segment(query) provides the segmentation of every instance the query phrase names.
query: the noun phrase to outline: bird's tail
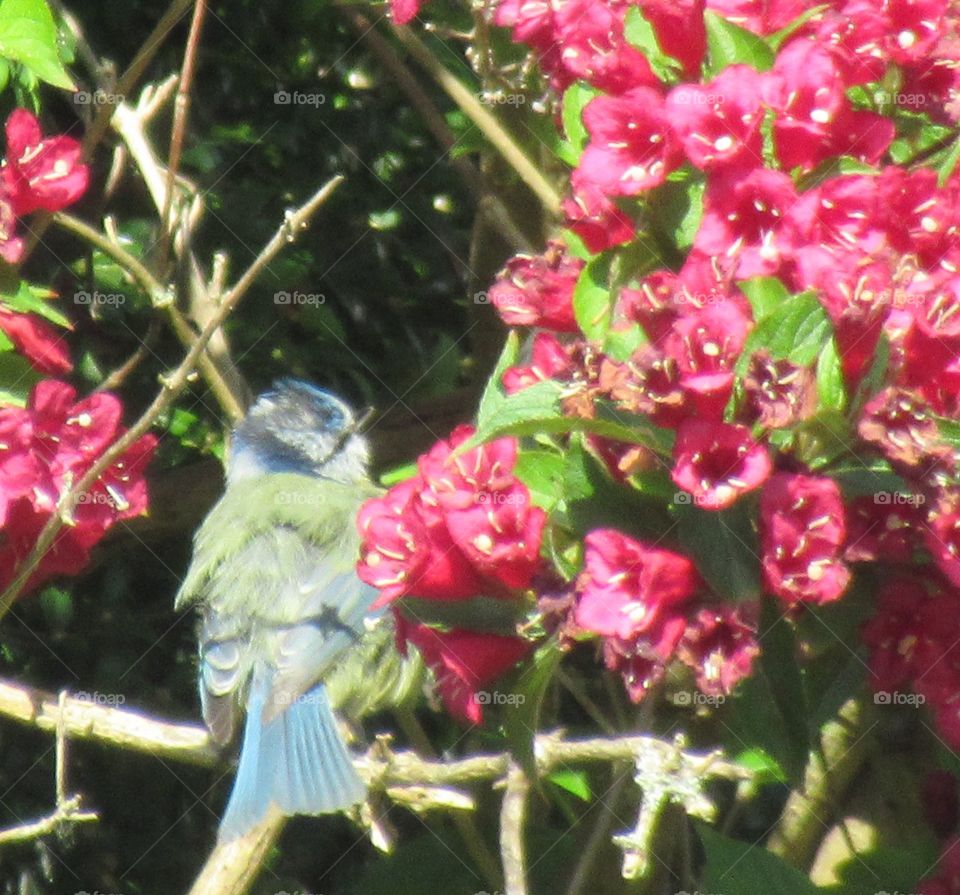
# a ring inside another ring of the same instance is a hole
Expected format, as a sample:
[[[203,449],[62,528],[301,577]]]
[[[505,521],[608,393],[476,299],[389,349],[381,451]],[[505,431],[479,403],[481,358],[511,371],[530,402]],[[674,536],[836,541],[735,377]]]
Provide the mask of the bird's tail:
[[[272,802],[288,815],[333,813],[362,801],[365,796],[365,787],[353,766],[349,753],[340,736],[323,684],[295,699],[276,717],[264,725],[263,712],[267,696],[267,688],[254,683],[250,696],[237,776],[220,828],[219,839],[225,841],[240,836],[262,820]]]

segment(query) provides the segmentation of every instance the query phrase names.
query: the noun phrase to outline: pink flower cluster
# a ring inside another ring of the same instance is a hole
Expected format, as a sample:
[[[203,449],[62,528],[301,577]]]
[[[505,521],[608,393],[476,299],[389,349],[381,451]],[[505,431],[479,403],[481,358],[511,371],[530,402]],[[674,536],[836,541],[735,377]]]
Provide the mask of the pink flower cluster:
[[[463,425],[419,459],[417,475],[391,488],[384,496],[367,502],[356,519],[363,542],[358,572],[363,581],[381,590],[380,603],[391,603],[405,596],[444,601],[453,601],[484,596],[516,601],[541,569],[540,548],[545,516],[543,509],[533,505],[528,488],[514,476],[517,448],[516,439],[504,438],[467,450],[466,443],[475,432]],[[444,631],[404,619],[397,624],[401,642],[414,642],[436,673],[440,691],[452,713],[475,722],[481,717],[481,705],[472,698],[475,691],[514,664],[528,648],[526,640],[459,630]]]
[[[24,243],[16,233],[16,219],[38,210],[58,211],[76,202],[87,189],[90,169],[81,162],[81,145],[69,136],[43,137],[37,118],[26,109],[17,108],[8,117],[5,128],[7,152],[0,174],[0,257],[12,264],[19,262]]]
[[[0,258],[11,265],[20,262],[24,247],[23,239],[17,234],[17,219],[38,210],[58,211],[76,202],[87,189],[90,169],[81,162],[81,145],[69,136],[44,137],[36,117],[26,109],[17,108],[8,118],[5,126],[7,154],[0,171]],[[0,329],[38,372],[56,376],[72,371],[72,362],[60,335],[53,327],[31,314],[21,314],[0,307]]]
[[[700,692],[710,696],[728,695],[739,680],[749,674],[754,658],[759,651],[755,638],[755,621],[750,618],[750,609],[722,605],[706,607],[694,599],[706,589],[691,561],[681,554],[635,540],[613,529],[596,529],[586,536],[584,570],[578,579],[573,619],[577,628],[603,637],[606,667],[621,673],[630,698],[638,702],[663,678],[668,663],[676,658],[693,669]]]
[[[15,580],[21,562],[33,548],[40,530],[57,510],[62,495],[80,479],[110,444],[123,434],[121,402],[113,395],[102,391],[78,401],[73,387],[55,380],[44,380],[35,387],[26,408],[0,406],[0,523],[5,535],[0,550],[0,586],[5,587]],[[55,576],[77,574],[85,567],[91,549],[117,521],[131,518],[145,512],[148,497],[144,473],[157,443],[154,435],[144,435],[85,492],[79,496],[71,524],[61,530],[52,546],[26,584],[31,589]]]

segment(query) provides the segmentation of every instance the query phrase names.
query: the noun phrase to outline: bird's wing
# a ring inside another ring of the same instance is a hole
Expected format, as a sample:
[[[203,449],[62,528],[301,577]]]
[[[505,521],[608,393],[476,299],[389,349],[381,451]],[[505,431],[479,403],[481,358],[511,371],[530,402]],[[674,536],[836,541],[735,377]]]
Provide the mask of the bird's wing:
[[[361,636],[364,617],[377,593],[359,580],[353,570],[359,543],[352,519],[364,495],[349,486],[284,473],[232,486],[208,517],[196,538],[194,561],[179,594],[177,606],[200,601],[204,612],[201,628],[201,690],[205,721],[221,742],[233,735],[237,701],[243,701],[253,665],[265,666],[273,682],[263,715],[269,721],[326,675],[344,649]]]

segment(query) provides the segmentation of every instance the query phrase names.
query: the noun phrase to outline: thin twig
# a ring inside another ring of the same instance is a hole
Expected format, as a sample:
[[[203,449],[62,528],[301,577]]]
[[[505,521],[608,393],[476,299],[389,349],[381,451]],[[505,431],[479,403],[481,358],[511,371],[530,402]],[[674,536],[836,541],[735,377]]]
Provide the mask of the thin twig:
[[[153,349],[161,331],[161,327],[158,318],[153,318],[149,323],[146,331],[137,349],[124,361],[106,376],[97,387],[96,391],[109,391],[119,388],[144,360],[153,353]]]
[[[321,188],[301,208],[288,213],[283,224],[232,288],[228,291],[204,328],[193,343],[180,365],[168,376],[162,378],[162,388],[152,403],[130,429],[107,449],[78,481],[60,496],[57,513],[50,517],[42,530],[32,551],[18,567],[16,577],[0,597],[0,619],[6,614],[55,540],[63,525],[69,523],[77,500],[141,437],[149,431],[157,420],[185,389],[197,366],[208,341],[224,322],[261,273],[309,222],[313,215],[326,201],[344,178],[338,174]]]
[[[275,806],[271,806],[265,819],[243,835],[231,840],[218,843],[189,891],[189,895],[244,895],[256,879],[271,849],[282,831],[287,819]]]
[[[165,271],[170,240],[172,237],[171,216],[175,183],[180,162],[190,105],[192,87],[196,66],[203,24],[207,7],[206,0],[196,0],[185,50],[183,63],[174,104],[174,111],[170,145],[167,166],[167,179],[165,200],[161,215],[160,243],[158,253],[157,270]]]
[[[511,761],[507,772],[500,816],[500,843],[504,875],[506,895],[527,895],[527,887],[524,834],[527,803],[530,787],[529,780],[523,768],[515,762]]]
[[[0,847],[11,843],[40,838],[56,832],[63,824],[89,822],[98,820],[98,815],[94,812],[83,811],[79,809],[80,797],[75,796],[58,806],[49,816],[0,831]]]
[[[198,336],[172,301],[170,293],[139,260],[120,245],[81,220],[63,212],[57,212],[52,219],[57,225],[81,238],[116,262],[140,287],[147,295],[153,305],[166,315],[174,332],[185,348],[191,349]],[[206,382],[231,421],[237,421],[243,414],[243,408],[211,358],[205,353],[199,359],[198,366]],[[148,351],[145,338],[144,343],[127,363],[136,365]],[[123,377],[129,372],[124,364]],[[105,383],[100,389],[109,387]]]

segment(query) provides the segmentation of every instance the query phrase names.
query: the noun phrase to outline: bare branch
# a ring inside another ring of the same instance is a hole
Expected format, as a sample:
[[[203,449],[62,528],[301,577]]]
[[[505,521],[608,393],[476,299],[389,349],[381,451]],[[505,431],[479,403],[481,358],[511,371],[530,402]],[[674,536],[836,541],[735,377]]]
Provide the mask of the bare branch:
[[[500,842],[506,892],[506,895],[527,895],[527,885],[524,840],[524,831],[529,783],[525,770],[512,760],[507,773],[500,817]]]

